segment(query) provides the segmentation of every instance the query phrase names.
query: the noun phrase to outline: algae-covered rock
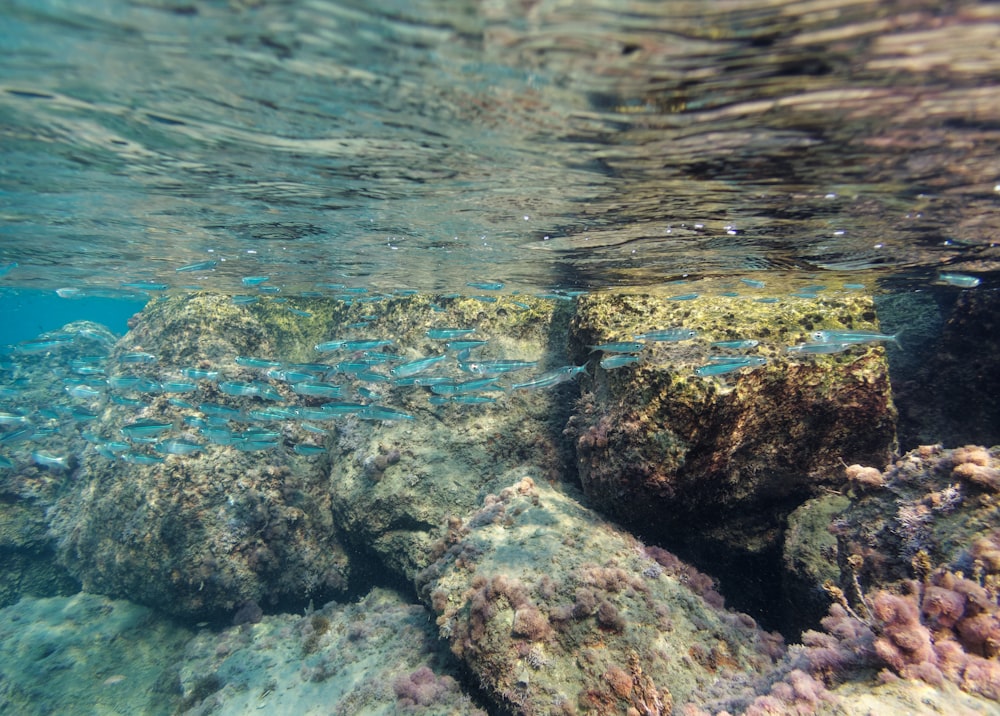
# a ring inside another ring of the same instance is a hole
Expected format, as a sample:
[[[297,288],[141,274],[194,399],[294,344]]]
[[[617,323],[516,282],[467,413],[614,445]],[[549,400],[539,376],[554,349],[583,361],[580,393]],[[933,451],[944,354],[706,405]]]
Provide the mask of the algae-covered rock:
[[[837,554],[837,538],[829,530],[834,518],[850,506],[850,498],[839,493],[828,493],[806,501],[789,515],[782,547],[783,574],[782,593],[782,616],[789,629],[797,632],[816,624],[829,608],[830,599],[823,585],[838,583],[840,575]]]
[[[651,534],[683,540],[692,531],[740,551],[765,549],[776,545],[787,510],[810,496],[846,461],[885,462],[894,444],[894,417],[883,347],[866,343],[832,355],[787,351],[787,346],[804,344],[816,330],[875,330],[875,316],[870,297],[844,296],[787,298],[773,304],[740,297],[715,297],[681,301],[656,296],[596,294],[579,298],[570,341],[582,357],[592,345],[624,340],[647,331],[676,327],[698,331],[693,339],[654,342],[643,349],[638,363],[615,369],[596,368],[592,381],[584,381],[580,410],[570,421],[570,433],[576,438],[579,473],[585,493],[602,510]],[[760,363],[719,376],[696,374],[697,367],[711,366],[712,355],[743,356]],[[711,345],[717,341],[758,340],[758,345],[739,349]]]
[[[77,487],[56,504],[51,515],[51,529],[59,537],[58,558],[89,590],[126,597],[179,616],[212,617],[236,610],[242,603],[253,602],[272,607],[282,601],[303,602],[309,598],[340,594],[347,590],[350,569],[346,553],[339,542],[318,468],[311,471],[282,454],[263,459],[209,445],[201,456],[167,456],[162,464],[149,466],[112,462],[98,456],[86,456],[79,474]]]
[[[422,716],[474,716],[483,714],[458,683],[455,661],[437,638],[424,610],[420,605],[407,604],[391,591],[375,589],[353,605],[332,603],[303,615],[272,615],[215,633],[203,630],[187,644],[183,661],[178,666],[181,703],[178,713],[240,716],[257,711],[301,716],[333,714],[418,714]]]
[[[339,596],[349,590],[354,569],[342,544],[347,534],[358,554],[375,554],[400,575],[412,575],[422,564],[420,546],[458,503],[468,507],[501,467],[530,462],[555,477],[565,465],[556,437],[566,415],[552,394],[523,394],[505,401],[503,388],[518,379],[504,373],[473,406],[464,394],[436,405],[430,387],[393,381],[392,366],[425,357],[441,357],[430,377],[459,382],[475,378],[483,360],[522,360],[541,371],[554,356],[552,342],[564,339],[568,316],[563,304],[533,298],[480,301],[469,298],[420,296],[263,301],[240,306],[224,295],[196,294],[156,300],[133,321],[133,328],[109,353],[106,391],[92,399],[91,444],[49,517],[61,560],[89,589],[128,597],[180,615],[219,615],[250,601],[266,606]],[[466,357],[427,330],[473,331],[485,344]]]
[[[19,501],[0,495],[0,608],[13,604],[24,595],[49,596],[72,594],[79,590],[79,584],[55,561],[52,540],[48,534],[44,511],[37,502]]]
[[[350,415],[335,422],[331,449],[330,486],[333,512],[353,543],[376,554],[384,565],[409,580],[429,562],[428,552],[439,527],[450,515],[468,513],[513,470],[530,468],[556,481],[565,471],[567,457],[560,442],[569,402],[564,396],[576,386],[559,386],[552,390],[505,392],[508,386],[566,361],[563,346],[569,315],[562,305],[536,299],[483,303],[466,298],[441,301],[436,312],[424,307],[409,313],[394,303],[368,307],[375,316],[373,334],[393,336],[399,352],[411,358],[442,354],[441,342],[428,339],[426,329],[436,326],[475,327],[477,338],[489,340],[467,360],[481,366],[492,360],[519,360],[538,365],[499,377],[504,382],[480,394],[460,394],[458,400],[430,402],[441,396],[427,387],[401,385],[381,387],[382,401],[405,410],[414,420],[370,422]],[[478,376],[456,369],[451,361],[445,361],[429,375],[467,381]],[[493,402],[463,403],[461,397],[481,397]]]
[[[346,592],[350,575],[347,554],[340,545],[329,507],[324,456],[299,455],[291,448],[297,443],[322,444],[293,423],[255,418],[249,414],[270,402],[258,397],[227,395],[220,387],[225,381],[260,382],[262,370],[235,363],[236,356],[277,355],[266,321],[220,296],[198,295],[153,302],[140,316],[134,329],[114,347],[108,369],[111,394],[94,402],[101,411],[87,426],[94,446],[84,452],[78,469],[50,512],[50,527],[58,542],[59,560],[91,591],[126,597],[180,616],[217,616],[250,602],[272,605],[285,600],[302,603],[312,597],[326,598]],[[181,372],[189,368],[218,371],[216,380],[189,379]],[[295,397],[287,386],[265,382],[278,396]],[[206,429],[215,430],[215,440],[206,439]],[[169,384],[191,382],[190,389]]]
[[[1000,587],[1000,449],[971,446],[946,450],[938,446],[923,446],[904,455],[880,472],[877,468],[848,467],[848,478],[856,484],[866,476],[864,487],[831,525],[838,541],[838,563],[841,569],[841,585],[848,594],[858,587],[867,592],[877,590],[900,580],[925,577],[938,567],[958,571],[988,583],[994,589]]]
[[[912,339],[910,329],[902,336],[911,361],[893,367],[893,383],[901,413],[900,436],[904,449],[912,449],[923,444],[941,444],[952,446],[967,444],[993,444],[1000,433],[1000,293],[994,290],[978,289],[962,292],[955,298],[953,286],[929,294],[903,294],[894,298],[910,320],[918,326]],[[935,330],[926,338],[918,332],[922,323],[930,323]]]
[[[711,697],[720,682],[730,694],[755,674],[766,672],[781,651],[780,639],[762,633],[749,617],[724,610],[711,581],[662,550],[647,549],[564,493],[526,477],[495,494],[488,495],[479,509],[452,519],[434,554],[438,557],[418,578],[419,591],[435,612],[441,633],[495,701],[513,713],[678,713],[685,702],[700,703]]]

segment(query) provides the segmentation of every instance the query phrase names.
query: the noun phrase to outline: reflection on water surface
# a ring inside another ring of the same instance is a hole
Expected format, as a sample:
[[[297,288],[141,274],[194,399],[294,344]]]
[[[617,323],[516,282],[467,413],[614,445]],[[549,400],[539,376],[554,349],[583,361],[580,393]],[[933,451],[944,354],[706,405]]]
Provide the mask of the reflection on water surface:
[[[243,276],[265,274],[288,292],[314,290],[318,282],[449,291],[473,278],[498,278],[519,289],[655,284],[682,276],[729,276],[776,270],[868,278],[871,272],[928,279],[941,267],[986,271],[996,265],[999,107],[997,85],[1000,8],[981,4],[814,2],[410,2],[402,3],[237,1],[226,3],[18,0],[0,10],[5,59],[0,94],[4,155],[0,261],[19,263],[4,282],[50,288],[152,281],[238,291]],[[220,261],[214,271],[179,276],[176,267],[208,259]]]

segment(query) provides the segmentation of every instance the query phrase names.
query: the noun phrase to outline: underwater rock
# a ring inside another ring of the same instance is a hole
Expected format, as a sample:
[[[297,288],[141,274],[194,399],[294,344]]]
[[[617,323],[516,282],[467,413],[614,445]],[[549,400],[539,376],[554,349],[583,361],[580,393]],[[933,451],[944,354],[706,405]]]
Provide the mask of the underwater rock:
[[[823,585],[837,582],[840,575],[837,557],[837,538],[830,532],[829,527],[834,518],[850,505],[850,500],[842,494],[827,493],[806,501],[789,515],[782,546],[783,571],[782,575],[780,612],[787,631],[797,633],[818,623],[830,605],[830,598]]]
[[[519,713],[680,714],[684,704],[699,704],[712,697],[721,682],[731,694],[753,673],[765,673],[784,650],[780,638],[760,631],[750,617],[725,610],[711,580],[664,551],[643,546],[565,494],[526,477],[494,494],[487,495],[480,509],[453,518],[433,553],[436,559],[416,579],[422,598],[433,608],[441,634],[478,679],[491,698],[506,711]]]
[[[509,483],[512,471],[531,469],[555,481],[565,474],[568,460],[560,433],[576,385],[569,384],[542,391],[520,391],[498,397],[496,403],[480,405],[455,402],[434,406],[427,388],[391,387],[385,398],[417,419],[370,422],[349,415],[333,423],[330,453],[330,496],[335,517],[350,542],[365,551],[371,550],[392,573],[409,581],[429,562],[428,552],[439,528],[450,515],[472,512],[484,495]],[[428,323],[477,327],[478,335],[490,341],[476,350],[476,360],[513,359],[538,363],[537,372],[565,362],[565,356],[551,352],[564,342],[570,313],[563,305],[524,297],[528,309],[511,310],[503,303],[485,304],[469,299],[442,300],[439,312],[431,313],[423,296],[369,307],[381,334],[394,336],[403,351],[424,355],[435,351],[425,335]]]
[[[1000,450],[971,446],[950,450],[926,445],[901,457],[886,469],[877,483],[861,465],[845,469],[850,504],[834,518],[829,528],[837,539],[838,579],[823,585],[835,601],[823,623],[824,632],[806,631],[802,636],[801,659],[816,672],[843,673],[859,669],[880,670],[879,680],[888,684],[899,678],[917,680],[942,689],[953,687],[995,702],[1000,700],[1000,500]]]
[[[219,617],[250,601],[271,607],[280,602],[303,603],[311,597],[326,598],[345,593],[350,577],[348,559],[331,518],[323,457],[303,456],[279,445],[306,439],[298,424],[265,429],[273,443],[236,438],[252,428],[249,410],[264,407],[258,399],[224,396],[216,383],[201,380],[179,401],[162,387],[169,380],[180,380],[184,368],[212,368],[233,379],[259,377],[233,361],[238,355],[274,354],[271,328],[254,313],[236,307],[223,296],[195,295],[152,302],[137,320],[136,325],[111,351],[107,378],[138,379],[154,385],[147,390],[122,381],[87,428],[96,446],[86,451],[49,512],[50,529],[56,540],[59,560],[88,590],[127,598],[184,617]],[[226,440],[208,441],[193,426],[210,424],[196,409],[209,403],[231,412],[237,422],[221,424],[215,430],[232,433]],[[137,362],[125,357],[142,355],[155,357]],[[177,446],[196,446],[189,455]]]
[[[320,472],[313,475],[291,456],[270,455],[266,460],[243,453],[228,455],[220,448],[208,447],[204,454],[184,457],[167,456],[162,464],[147,466],[108,461],[98,456],[85,457],[74,487],[50,512],[51,529],[58,539],[58,558],[88,590],[124,597],[184,617],[219,617],[249,600],[271,607],[282,601],[302,602],[309,598],[345,593],[350,573],[347,555],[337,538]]]
[[[377,554],[398,575],[411,577],[422,566],[419,547],[459,502],[472,506],[488,482],[511,466],[529,462],[554,477],[566,467],[558,432],[567,411],[557,392],[522,393],[503,402],[501,386],[487,386],[482,404],[457,400],[434,404],[437,386],[393,380],[390,366],[431,356],[445,356],[425,379],[462,382],[485,360],[516,359],[533,368],[566,333],[570,313],[563,302],[503,297],[488,303],[460,297],[411,296],[364,301],[329,299],[297,300],[295,311],[274,299],[239,306],[226,296],[195,294],[154,300],[134,319],[132,330],[109,350],[104,366],[107,384],[92,400],[94,412],[78,468],[68,473],[49,516],[60,560],[88,589],[131,598],[182,616],[222,616],[251,601],[266,608],[345,594],[355,571],[341,542],[348,538],[359,554]],[[483,338],[474,355],[444,345],[428,328],[444,325]]]
[[[570,340],[582,357],[587,346],[629,338],[648,330],[680,326],[698,331],[694,339],[656,343],[642,350],[640,363],[613,370],[597,369],[592,381],[581,381],[582,401],[566,432],[576,440],[578,472],[586,495],[598,508],[649,537],[681,543],[688,539],[715,542],[720,553],[740,554],[777,549],[786,513],[828,483],[844,462],[885,462],[894,446],[894,414],[883,347],[877,343],[838,346],[837,353],[789,352],[788,346],[824,347],[814,342],[817,330],[877,331],[872,300],[866,296],[838,295],[786,298],[776,302],[762,302],[743,297],[706,297],[680,302],[653,295],[594,294],[579,298]],[[752,348],[728,352],[731,356],[751,359],[744,368],[713,378],[712,371],[694,372],[722,353],[712,342],[758,340]]]
[[[0,661],[3,672],[3,686],[0,690],[0,714],[140,713],[156,716],[175,714],[177,673],[173,663],[182,658],[185,644],[192,636],[191,632],[145,607],[92,594],[81,593],[70,597],[24,598],[16,604],[0,610]]]
[[[923,444],[961,445],[966,444],[994,444],[1000,431],[1000,292],[978,289],[962,291],[955,296],[953,290],[898,295],[894,299],[907,314],[908,321],[920,326],[926,323],[935,329],[926,340],[919,342],[904,334],[908,353],[913,353],[913,361],[898,366],[891,360],[893,389],[900,412],[900,442],[905,451]]]
[[[923,446],[900,457],[882,472],[882,487],[852,488],[850,505],[836,516],[830,528],[837,537],[841,587],[849,594],[855,591],[873,592],[903,580],[925,577],[938,568],[947,568],[995,585],[1000,583],[1000,448],[987,449],[976,445],[946,450],[938,446]]]
[[[14,500],[0,494],[0,608],[16,603],[23,595],[44,596],[66,595],[76,593],[80,586],[55,560],[53,542],[48,533],[44,512],[37,503]]]
[[[178,664],[181,703],[176,713],[240,716],[257,710],[285,714],[386,714],[411,713],[425,716],[484,715],[459,685],[455,661],[436,637],[423,607],[404,603],[396,593],[376,588],[358,602],[346,605],[332,603],[303,615],[267,615],[255,624],[228,628],[218,633],[205,630],[188,642],[183,661]]]

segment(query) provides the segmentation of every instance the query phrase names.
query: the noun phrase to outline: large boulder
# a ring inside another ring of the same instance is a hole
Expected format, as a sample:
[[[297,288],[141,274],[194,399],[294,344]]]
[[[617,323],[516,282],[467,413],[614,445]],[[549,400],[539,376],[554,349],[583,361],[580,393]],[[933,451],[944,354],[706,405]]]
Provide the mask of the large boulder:
[[[742,692],[751,696],[754,677],[770,670],[783,651],[781,638],[763,633],[749,616],[726,610],[712,580],[664,550],[646,547],[563,492],[525,477],[495,494],[487,495],[479,509],[450,519],[447,531],[432,553],[437,559],[417,577],[420,593],[436,614],[440,632],[495,701],[514,713],[668,714]]]
[[[874,330],[876,317],[871,298],[860,295],[805,296],[767,303],[744,297],[705,297],[682,301],[654,295],[593,294],[580,298],[572,326],[571,341],[581,359],[590,352],[589,346],[624,340],[650,330],[680,327],[698,332],[694,339],[658,342],[642,350],[640,362],[618,368],[596,368],[592,378],[583,381],[580,408],[570,421],[569,434],[576,439],[578,472],[585,494],[598,509],[652,536],[680,542],[709,538],[736,552],[758,551],[778,546],[785,514],[832,481],[844,461],[885,462],[894,448],[894,414],[883,347],[867,343],[834,355],[787,351],[787,346],[804,344],[814,330]],[[697,374],[696,369],[709,364],[709,355],[729,353],[767,361],[719,376]],[[713,342],[757,339],[759,345],[745,349],[719,348]]]
[[[49,513],[50,529],[57,541],[59,561],[91,591],[127,598],[181,616],[200,618],[229,614],[245,605],[304,604],[309,598],[326,599],[347,593],[351,570],[330,511],[325,455],[299,455],[292,444],[315,442],[296,423],[252,419],[250,411],[267,406],[260,398],[226,395],[220,388],[221,381],[260,381],[262,371],[235,363],[236,356],[282,356],[268,313],[235,306],[227,296],[200,295],[169,298],[149,304],[129,333],[112,349],[106,372],[113,385],[88,406],[98,417],[86,426],[91,443]],[[206,440],[197,427],[219,417],[202,411],[207,403],[233,411],[233,420],[216,422],[212,427],[235,434],[255,428],[275,433],[275,448],[260,449],[246,441],[229,444]],[[191,454],[157,452],[146,443],[173,440],[202,446]],[[122,428],[137,422],[160,423],[168,428],[160,433],[123,435]],[[181,371],[187,367],[221,372],[215,380],[187,379]],[[285,384],[263,380],[288,401],[295,397]],[[171,381],[194,383],[194,390],[174,392],[163,386]],[[123,378],[139,378],[148,384],[113,383]],[[155,359],[139,360],[136,354],[148,354]]]

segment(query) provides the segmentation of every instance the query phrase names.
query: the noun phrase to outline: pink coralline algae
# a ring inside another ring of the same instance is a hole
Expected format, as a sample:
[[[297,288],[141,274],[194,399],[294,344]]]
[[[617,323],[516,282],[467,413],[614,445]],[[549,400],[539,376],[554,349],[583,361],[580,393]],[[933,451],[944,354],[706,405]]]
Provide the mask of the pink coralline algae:
[[[405,711],[410,707],[424,707],[439,703],[446,703],[452,700],[459,689],[457,682],[452,677],[445,675],[438,677],[428,666],[421,666],[411,673],[398,676],[393,682],[393,688],[398,701],[398,705]]]

